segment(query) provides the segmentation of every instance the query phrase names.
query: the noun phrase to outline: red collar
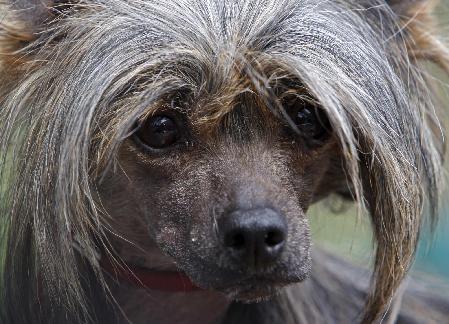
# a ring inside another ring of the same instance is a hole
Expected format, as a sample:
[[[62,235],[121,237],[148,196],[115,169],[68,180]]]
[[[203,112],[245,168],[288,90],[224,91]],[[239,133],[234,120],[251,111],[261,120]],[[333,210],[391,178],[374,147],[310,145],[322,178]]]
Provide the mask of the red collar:
[[[154,290],[170,292],[188,292],[201,290],[201,288],[195,286],[188,276],[182,272],[154,271],[144,268],[122,263],[114,265],[109,261],[104,260],[104,257],[100,263],[101,268],[108,273],[114,278],[121,282],[125,282],[134,286]]]

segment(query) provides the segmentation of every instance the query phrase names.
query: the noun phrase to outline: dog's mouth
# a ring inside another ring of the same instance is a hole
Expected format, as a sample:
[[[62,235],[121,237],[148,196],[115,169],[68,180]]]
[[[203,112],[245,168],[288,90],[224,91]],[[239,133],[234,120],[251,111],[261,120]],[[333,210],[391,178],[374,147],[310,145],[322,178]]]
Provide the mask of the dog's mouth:
[[[214,269],[205,273],[193,273],[191,277],[189,271],[188,274],[194,283],[205,290],[212,290],[220,292],[227,296],[228,299],[248,303],[259,302],[270,298],[280,293],[286,286],[300,282],[307,278],[307,273],[296,273],[262,272],[256,272],[248,273],[237,271],[232,271],[214,268]]]
[[[282,288],[290,283],[281,281],[265,276],[254,276],[237,281],[228,284],[215,287],[201,287],[193,282],[186,273],[182,271],[163,271],[150,269],[129,264],[121,264],[114,265],[108,261],[102,260],[101,265],[102,269],[113,279],[140,288],[169,292],[189,292],[205,290],[214,290],[219,291],[226,295],[229,299],[247,302],[256,302],[267,299],[279,293]]]

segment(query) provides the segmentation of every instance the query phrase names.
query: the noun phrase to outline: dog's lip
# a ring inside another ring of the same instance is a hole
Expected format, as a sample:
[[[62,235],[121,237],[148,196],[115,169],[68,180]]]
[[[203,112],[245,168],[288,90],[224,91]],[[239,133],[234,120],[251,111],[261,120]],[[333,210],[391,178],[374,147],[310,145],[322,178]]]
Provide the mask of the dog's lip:
[[[174,270],[159,270],[127,264],[125,267],[115,267],[107,261],[101,263],[102,268],[117,280],[139,287],[168,292],[183,292],[207,290],[211,290],[219,291],[227,295],[232,299],[236,299],[250,301],[268,297],[272,295],[279,289],[289,283],[280,281],[269,276],[259,275],[241,278],[238,280],[233,280],[225,285],[206,287],[193,281],[190,276],[180,269]]]
[[[219,291],[228,295],[232,295],[238,292],[238,293],[247,292],[252,294],[258,291],[264,292],[282,288],[282,287],[299,282],[304,280],[306,276],[302,276],[286,277],[275,274],[245,274],[237,273],[229,274],[228,275],[224,274],[222,276],[218,274],[213,282],[206,282],[196,277],[192,277],[193,282],[204,289]],[[262,293],[265,295],[271,295],[271,293]]]
[[[263,269],[258,271],[249,269],[240,269],[240,270],[224,267],[217,266],[217,264],[202,260],[202,263],[193,263],[197,265],[196,267],[189,264],[185,269],[181,263],[177,269],[184,270],[187,276],[191,278],[192,282],[199,287],[205,290],[209,290],[218,291],[226,294],[230,291],[234,291],[246,289],[249,290],[255,290],[268,288],[270,289],[283,287],[304,281],[308,277],[309,273],[306,268],[300,269],[293,269],[289,267],[283,267],[281,266]]]

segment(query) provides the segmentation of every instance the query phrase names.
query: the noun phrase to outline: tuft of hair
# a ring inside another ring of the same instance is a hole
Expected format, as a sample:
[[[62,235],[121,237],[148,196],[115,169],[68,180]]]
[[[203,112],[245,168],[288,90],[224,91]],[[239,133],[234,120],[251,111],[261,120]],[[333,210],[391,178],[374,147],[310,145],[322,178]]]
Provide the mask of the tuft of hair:
[[[2,318],[6,323],[94,323],[100,315],[92,301],[108,292],[95,257],[97,251],[109,252],[102,220],[105,216],[96,199],[96,186],[105,168],[114,166],[118,148],[137,118],[163,98],[187,88],[199,99],[203,93],[228,101],[236,66],[242,67],[260,98],[267,103],[276,101],[270,88],[271,80],[280,78],[279,71],[302,82],[327,112],[341,144],[348,173],[348,184],[357,203],[370,211],[377,246],[371,289],[361,318],[362,322],[373,322],[381,316],[411,265],[423,220],[424,205],[429,207],[432,223],[436,222],[441,176],[441,134],[435,102],[422,62],[430,59],[449,70],[449,55],[435,36],[425,28],[430,16],[430,1],[338,0],[269,0],[241,1],[221,0],[135,1],[113,0],[48,1],[18,0],[5,2],[0,15],[6,15],[0,34],[0,147],[1,211],[6,249],[1,276]],[[83,258],[77,251],[73,241],[82,242]]]

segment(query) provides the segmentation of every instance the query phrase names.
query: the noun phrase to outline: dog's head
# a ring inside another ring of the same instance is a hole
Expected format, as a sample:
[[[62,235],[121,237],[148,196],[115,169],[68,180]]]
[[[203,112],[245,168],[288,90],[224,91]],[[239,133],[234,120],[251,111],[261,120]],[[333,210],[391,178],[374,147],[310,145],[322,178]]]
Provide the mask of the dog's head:
[[[14,213],[34,216],[33,226],[57,229],[57,241],[75,236],[84,240],[83,247],[93,246],[91,231],[106,235],[121,258],[154,269],[181,269],[200,287],[222,291],[235,298],[252,301],[273,294],[284,285],[305,279],[311,270],[310,236],[306,212],[312,203],[334,192],[352,198],[369,208],[378,245],[373,286],[366,319],[375,318],[394,291],[410,265],[419,231],[425,188],[432,203],[436,202],[440,161],[436,141],[434,108],[417,61],[426,58],[442,63],[444,52],[440,44],[421,27],[428,17],[427,1],[244,1],[85,1],[73,4],[15,0],[11,5],[22,28],[8,31],[9,66],[2,67],[11,77],[12,95],[5,100],[5,110],[24,128],[21,175],[34,178],[32,193],[49,203],[39,203],[39,213],[31,213],[32,205],[14,206]],[[48,237],[39,241],[40,259],[48,258],[55,245]],[[8,123],[3,138],[9,138],[12,133]],[[70,262],[57,266],[71,272]],[[402,17],[418,17],[406,24]],[[49,276],[58,272],[45,269]],[[125,241],[138,247],[131,249]]]

